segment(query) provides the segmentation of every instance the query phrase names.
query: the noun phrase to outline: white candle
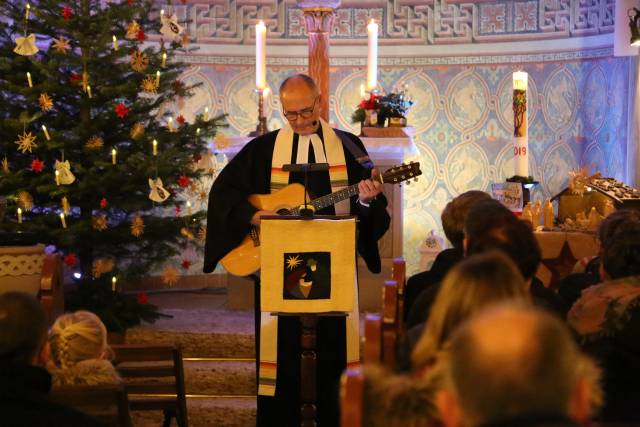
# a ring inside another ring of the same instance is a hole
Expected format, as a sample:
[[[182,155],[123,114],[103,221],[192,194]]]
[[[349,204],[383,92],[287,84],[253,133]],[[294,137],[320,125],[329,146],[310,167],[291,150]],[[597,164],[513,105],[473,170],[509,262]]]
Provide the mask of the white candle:
[[[91,86],[89,85],[87,85],[87,93],[89,98],[92,98]]]
[[[166,67],[166,62],[167,56],[166,52],[163,52],[162,55],[162,66],[163,68]]]
[[[165,12],[164,9],[161,9],[160,13],[161,17],[163,16]]]
[[[528,134],[527,129],[528,125],[527,120],[528,108],[521,117],[522,121],[518,127],[515,121],[517,114],[514,110],[514,174],[520,176],[529,176],[528,163],[528,159],[529,155],[528,150]],[[528,74],[525,72],[519,71],[513,73],[514,103],[516,95],[515,91],[523,91],[525,103],[524,108],[527,108],[526,104],[528,83]]]
[[[30,72],[27,72],[26,75],[27,77],[28,85],[31,89],[33,87],[32,80]]]
[[[116,36],[114,34],[112,37],[113,44],[113,48],[114,50],[118,50],[118,41]]]
[[[160,73],[159,69],[156,73],[156,87],[159,87],[160,81]]]
[[[187,201],[186,204],[188,212],[188,215],[191,216],[192,214],[192,206],[190,201]]]
[[[67,227],[67,226],[64,213],[60,212],[62,213],[59,214],[63,228],[66,229]]]
[[[28,2],[26,5],[26,10],[25,19],[28,20],[30,15],[30,5]]]
[[[60,174],[58,170],[56,170],[55,173],[55,181],[57,186],[61,185],[60,184],[60,178],[59,176]]]
[[[266,86],[266,27],[263,21],[261,21],[255,26],[256,42],[256,85],[258,89],[264,89]]]
[[[196,130],[196,134],[199,135],[201,130],[202,129],[198,128]]]
[[[157,156],[157,140],[154,139],[152,142],[153,148],[153,155],[156,156]]]
[[[372,18],[367,27],[368,37],[368,58],[367,81],[367,90],[371,91],[375,89],[377,85],[377,52],[378,26]]]
[[[168,117],[167,121],[168,123],[168,127],[171,133],[175,131],[175,126],[174,126],[172,117]]]
[[[209,120],[209,107],[205,107],[204,116],[204,120],[207,121]]]
[[[116,276],[112,276],[112,292],[115,292],[116,290],[117,282],[117,278]]]
[[[116,164],[116,160],[117,152],[115,148],[113,148],[111,152],[112,162],[113,166],[114,165]]]
[[[17,210],[18,223],[22,224],[22,210],[23,209],[19,208]]]
[[[42,129],[44,133],[47,140],[48,141],[50,140],[50,136],[47,129],[45,125],[42,125]]]

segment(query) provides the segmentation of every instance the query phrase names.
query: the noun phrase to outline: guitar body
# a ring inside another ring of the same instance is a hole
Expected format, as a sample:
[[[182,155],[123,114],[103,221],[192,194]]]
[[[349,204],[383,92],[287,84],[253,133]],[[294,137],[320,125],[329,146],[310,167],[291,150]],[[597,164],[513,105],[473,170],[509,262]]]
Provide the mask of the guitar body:
[[[246,276],[256,272],[260,269],[260,246],[256,244],[251,235],[247,235],[239,245],[222,258],[220,262],[228,272],[236,276]],[[272,194],[257,194],[251,195],[248,199],[251,204],[260,210],[269,210],[277,212],[286,211],[298,207],[304,203],[305,191],[303,185],[295,183],[287,186]]]
[[[259,228],[253,226],[250,232],[239,245],[222,258],[220,262],[229,273],[238,276],[246,276],[256,272],[260,269],[260,251]],[[260,210],[273,211],[283,215],[290,214],[291,210],[299,208],[305,203],[305,190],[303,184],[293,183],[272,194],[256,194],[249,196],[248,200],[252,205]],[[422,173],[419,168],[420,164],[416,161],[411,163],[393,167],[374,178],[380,183],[391,184],[398,184],[412,179],[416,180]],[[319,210],[326,206],[330,206],[358,195],[358,184],[353,184],[349,186],[313,200],[311,204],[314,210]],[[307,201],[310,201],[307,194]]]

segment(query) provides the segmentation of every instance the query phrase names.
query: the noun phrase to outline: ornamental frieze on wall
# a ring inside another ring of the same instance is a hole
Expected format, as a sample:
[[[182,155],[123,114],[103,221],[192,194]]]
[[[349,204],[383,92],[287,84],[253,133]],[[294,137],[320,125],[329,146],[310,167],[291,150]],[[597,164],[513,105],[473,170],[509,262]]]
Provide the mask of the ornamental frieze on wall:
[[[401,39],[403,44],[420,44],[424,45],[470,43],[484,43],[581,37],[614,32],[615,0],[545,0],[527,1],[505,0],[500,1],[390,0],[343,0],[335,15],[332,38],[336,44],[366,44],[366,25],[371,18],[380,23],[380,38],[382,44],[391,44]],[[251,44],[254,39],[254,25],[262,19],[268,27],[270,43],[295,44],[306,44],[306,34],[302,10],[291,0],[191,0],[186,4],[175,1],[170,4],[166,1],[158,1],[158,9],[163,8],[169,13],[174,12],[184,25],[192,41],[201,44]]]

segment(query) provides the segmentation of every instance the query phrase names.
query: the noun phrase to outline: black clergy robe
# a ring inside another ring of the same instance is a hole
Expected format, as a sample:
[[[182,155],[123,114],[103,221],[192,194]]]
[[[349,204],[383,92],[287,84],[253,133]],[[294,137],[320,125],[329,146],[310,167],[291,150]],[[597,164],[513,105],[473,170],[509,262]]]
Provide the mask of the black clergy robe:
[[[236,155],[222,171],[212,186],[209,197],[204,265],[204,273],[212,272],[221,258],[240,243],[250,230],[250,221],[257,209],[247,201],[249,194],[270,194],[270,186],[272,158],[277,132],[273,131],[252,140]],[[299,317],[287,316],[278,320],[278,360],[276,393],[274,397],[258,396],[258,426],[300,426],[300,339],[301,329]],[[339,426],[338,392],[340,375],[346,366],[346,330],[344,317],[321,317],[317,327],[317,418],[319,426]],[[377,242],[389,228],[390,218],[386,210],[387,200],[381,193],[368,207],[362,206],[354,196],[350,202],[351,213],[358,216],[357,235],[357,250],[371,272],[380,273],[381,265]],[[331,191],[328,171],[308,173],[308,190],[312,198],[323,196]],[[347,169],[349,186],[370,177],[370,170],[357,162],[354,156],[343,144]],[[256,286],[256,370],[259,365],[259,290]],[[349,138],[364,152],[364,147],[359,138],[352,134],[334,129],[340,139]],[[290,173],[289,183],[303,183],[303,173]],[[291,164],[296,162],[298,135],[294,134]],[[316,214],[335,214],[334,207],[329,206]],[[310,144],[309,163],[315,160]],[[317,132],[322,140],[321,126]]]

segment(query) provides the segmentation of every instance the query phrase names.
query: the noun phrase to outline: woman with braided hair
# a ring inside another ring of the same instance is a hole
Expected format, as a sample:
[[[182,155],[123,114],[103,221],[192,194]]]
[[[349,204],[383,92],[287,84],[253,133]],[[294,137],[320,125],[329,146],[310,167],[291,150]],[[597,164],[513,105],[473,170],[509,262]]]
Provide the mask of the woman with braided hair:
[[[105,326],[95,314],[87,311],[78,311],[73,313],[65,314],[57,318],[49,333],[49,342],[51,350],[51,359],[47,367],[53,378],[53,387],[81,385],[98,385],[117,384],[123,382],[110,361],[112,354],[106,340],[107,334]]]

